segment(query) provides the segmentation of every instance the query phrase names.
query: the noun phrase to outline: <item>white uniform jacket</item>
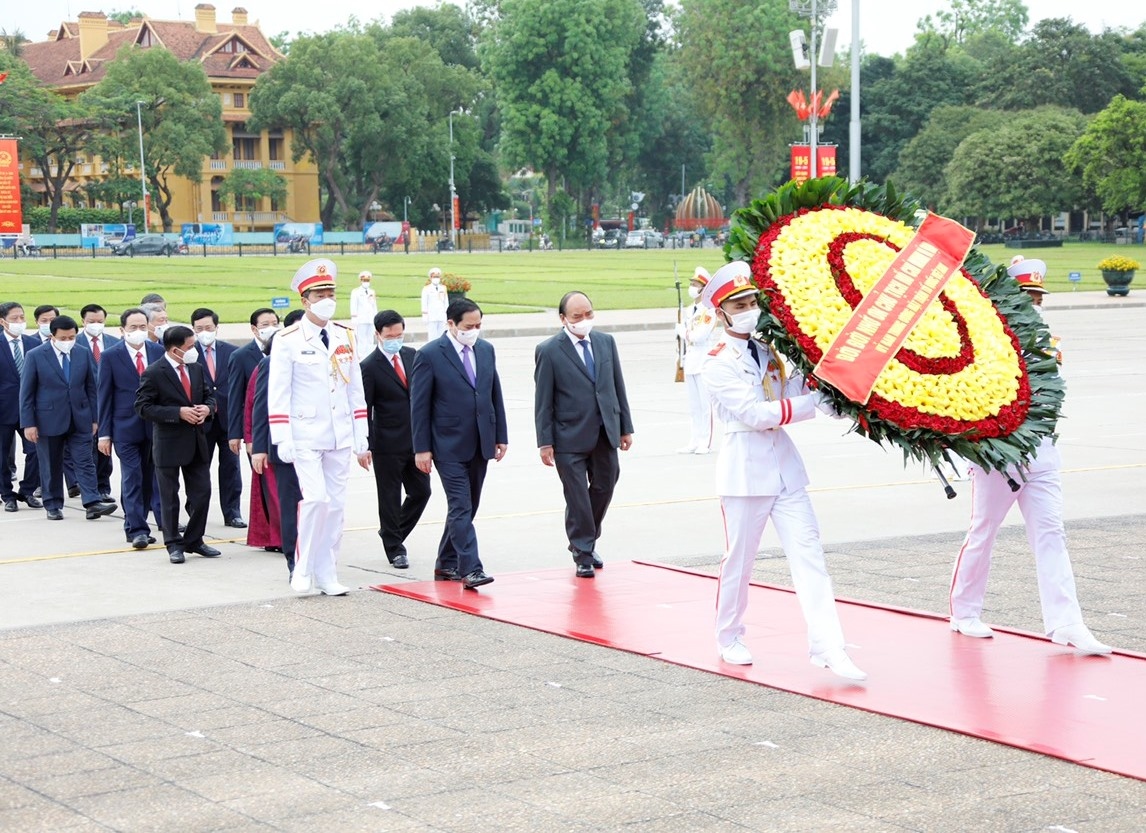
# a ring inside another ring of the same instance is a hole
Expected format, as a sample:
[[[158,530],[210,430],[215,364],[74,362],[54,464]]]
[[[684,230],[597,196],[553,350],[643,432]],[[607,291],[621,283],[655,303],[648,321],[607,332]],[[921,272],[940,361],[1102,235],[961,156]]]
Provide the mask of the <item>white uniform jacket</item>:
[[[724,424],[725,434],[716,465],[716,489],[719,496],[773,496],[803,489],[809,482],[803,462],[793,441],[783,429],[784,425],[813,418],[816,412],[817,394],[810,393],[801,375],[793,374],[782,383],[781,360],[767,345],[757,341],[761,362],[766,364],[768,372],[757,365],[744,340],[734,338],[726,333],[706,358],[701,376],[713,404],[716,416]],[[771,395],[766,394],[764,383],[767,374]]]
[[[360,286],[352,291],[350,297],[350,305],[351,323],[355,325],[373,325],[373,320],[378,311],[377,306],[377,298],[375,290],[371,287],[364,287]]]
[[[325,326],[330,347],[324,347],[320,334],[320,328],[304,317],[299,323],[280,332],[275,337],[270,357],[268,384],[268,418],[271,442],[277,445],[284,442],[293,443],[295,448],[325,451],[350,447],[356,454],[368,450],[367,412],[359,361],[350,331],[343,325],[331,321]]]
[[[686,346],[683,365],[685,375],[700,374],[707,355],[714,345],[716,338],[715,330],[716,320],[714,312],[702,304],[693,304],[692,308],[687,310],[684,323]]]
[[[424,286],[421,296],[421,304],[422,314],[427,316],[429,321],[445,321],[449,301],[447,289],[443,284],[433,285],[432,283]]]

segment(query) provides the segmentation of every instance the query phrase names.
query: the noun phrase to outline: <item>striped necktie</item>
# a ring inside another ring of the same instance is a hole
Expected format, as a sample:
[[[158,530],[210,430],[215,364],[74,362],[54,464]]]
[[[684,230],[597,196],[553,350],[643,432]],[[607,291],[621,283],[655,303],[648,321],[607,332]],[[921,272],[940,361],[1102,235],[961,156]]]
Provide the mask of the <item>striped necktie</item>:
[[[24,357],[22,345],[22,340],[18,337],[12,341],[13,349],[13,354],[18,376],[22,377],[22,373],[24,366]]]

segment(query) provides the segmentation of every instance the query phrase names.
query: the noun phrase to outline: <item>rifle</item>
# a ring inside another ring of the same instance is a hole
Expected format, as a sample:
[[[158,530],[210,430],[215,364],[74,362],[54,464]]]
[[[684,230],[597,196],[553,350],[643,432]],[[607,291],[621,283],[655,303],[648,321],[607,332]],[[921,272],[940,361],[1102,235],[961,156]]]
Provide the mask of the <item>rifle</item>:
[[[681,292],[681,283],[677,274],[677,265],[674,259],[674,272],[675,286],[678,298],[677,325],[677,358],[674,381],[681,384],[684,380],[683,361],[685,346],[684,340],[680,333],[680,328],[683,322],[683,304]]]

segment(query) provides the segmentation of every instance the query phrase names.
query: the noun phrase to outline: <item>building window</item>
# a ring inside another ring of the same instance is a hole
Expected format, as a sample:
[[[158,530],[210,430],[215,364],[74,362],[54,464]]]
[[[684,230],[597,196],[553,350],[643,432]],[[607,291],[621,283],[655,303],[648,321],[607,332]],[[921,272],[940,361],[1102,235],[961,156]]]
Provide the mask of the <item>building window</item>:
[[[233,99],[234,107],[240,109],[245,106],[245,95],[242,93],[233,93]]]
[[[254,138],[236,137],[233,140],[232,153],[233,157],[236,161],[243,160],[256,160],[258,157],[258,140]]]
[[[154,42],[150,28],[144,27],[141,31],[137,43],[139,46],[144,48],[153,46]]]
[[[272,137],[268,138],[268,147],[269,159],[273,161],[285,160],[284,151],[284,139],[280,137]]]

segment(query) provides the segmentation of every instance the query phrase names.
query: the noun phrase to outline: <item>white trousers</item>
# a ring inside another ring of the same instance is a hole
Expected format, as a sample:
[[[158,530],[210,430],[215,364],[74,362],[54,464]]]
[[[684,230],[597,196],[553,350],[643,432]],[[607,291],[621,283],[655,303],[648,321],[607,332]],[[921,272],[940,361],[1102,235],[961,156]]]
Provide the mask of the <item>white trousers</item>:
[[[1062,496],[1060,472],[1056,467],[1030,473],[1017,492],[1012,492],[1003,474],[972,466],[972,514],[970,526],[954,567],[950,595],[951,617],[963,619],[981,616],[991,562],[992,549],[999,529],[1009,510],[1017,501],[1024,520],[1030,545],[1035,555],[1036,571],[1045,631],[1048,635],[1058,628],[1083,622],[1073,572],[1068,553],[1062,515]]]
[[[836,609],[832,585],[827,570],[815,514],[805,488],[778,496],[722,496],[720,500],[725,527],[726,547],[720,569],[716,610],[716,637],[719,647],[725,647],[745,634],[744,618],[753,566],[768,519],[773,520],[789,565],[793,585],[807,625],[810,652],[814,654],[844,648],[844,638]]]
[[[321,451],[302,449],[296,450],[295,468],[302,496],[298,511],[297,550],[295,572],[300,577],[310,576],[319,581],[336,582],[336,568],[343,532],[346,496],[346,485],[349,478],[352,454],[350,447],[335,450]]]
[[[711,449],[713,422],[713,411],[711,401],[704,386],[701,374],[696,374],[685,374],[685,382],[688,399],[691,423],[691,432],[689,446],[700,449]]]
[[[427,342],[433,341],[439,338],[445,333],[447,326],[446,320],[426,320],[427,334]]]
[[[376,332],[372,323],[361,323],[355,325],[355,343],[357,355],[361,359],[368,355],[374,348],[376,344],[375,332]]]

